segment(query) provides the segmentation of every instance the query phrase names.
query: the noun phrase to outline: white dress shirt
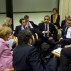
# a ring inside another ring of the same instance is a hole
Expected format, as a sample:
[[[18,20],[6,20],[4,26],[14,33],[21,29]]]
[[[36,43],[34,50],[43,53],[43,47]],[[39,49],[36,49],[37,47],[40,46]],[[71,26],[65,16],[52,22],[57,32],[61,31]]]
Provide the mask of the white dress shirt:
[[[30,28],[34,28],[33,27],[30,22],[27,22],[27,24]]]
[[[21,30],[25,30],[24,26],[21,26]]]
[[[49,31],[49,24],[46,24],[45,22],[45,28],[44,29],[45,31]],[[44,31],[42,32],[44,35],[42,36],[45,36],[45,34]],[[46,35],[49,36],[49,33]],[[47,30],[46,28],[47,25]]]
[[[69,27],[67,31],[66,38],[71,38],[71,27]]]
[[[49,30],[49,24],[46,24],[45,22],[45,31],[46,29],[46,25],[47,27],[48,32]]]

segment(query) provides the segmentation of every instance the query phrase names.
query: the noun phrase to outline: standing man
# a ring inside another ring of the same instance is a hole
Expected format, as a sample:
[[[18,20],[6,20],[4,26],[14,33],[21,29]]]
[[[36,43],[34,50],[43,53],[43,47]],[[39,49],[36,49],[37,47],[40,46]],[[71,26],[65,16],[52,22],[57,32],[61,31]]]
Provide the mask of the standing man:
[[[24,18],[26,21],[27,25],[31,28],[37,28],[37,26],[36,23],[35,25],[33,21],[29,21],[29,16],[27,15],[25,15]]]

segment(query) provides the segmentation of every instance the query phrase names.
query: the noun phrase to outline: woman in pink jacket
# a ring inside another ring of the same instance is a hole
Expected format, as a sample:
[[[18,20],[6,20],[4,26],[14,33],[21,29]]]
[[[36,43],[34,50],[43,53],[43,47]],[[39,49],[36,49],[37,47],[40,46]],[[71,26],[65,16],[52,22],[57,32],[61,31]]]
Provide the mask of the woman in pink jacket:
[[[13,68],[12,63],[12,55],[9,48],[7,47],[9,47],[7,43],[6,42],[8,39],[10,35],[10,33],[13,31],[8,27],[6,27],[0,26],[0,71],[11,71],[11,68]]]

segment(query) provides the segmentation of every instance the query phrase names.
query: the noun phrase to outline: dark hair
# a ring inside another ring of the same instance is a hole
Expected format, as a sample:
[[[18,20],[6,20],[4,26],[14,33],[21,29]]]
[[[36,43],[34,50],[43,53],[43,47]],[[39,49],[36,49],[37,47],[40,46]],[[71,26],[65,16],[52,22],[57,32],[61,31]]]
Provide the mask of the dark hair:
[[[18,36],[18,44],[21,44],[26,43],[27,44],[28,43],[30,38],[32,39],[32,35],[31,31],[30,31],[26,29],[27,30],[24,30],[20,31],[20,32]]]
[[[26,19],[22,18],[18,21],[21,23],[23,22],[21,21]]]
[[[46,16],[47,17],[50,19],[50,16],[46,15],[44,16],[44,20]]]
[[[29,18],[29,16],[27,15],[25,15],[24,18],[25,19]]]
[[[58,14],[58,12],[57,8],[53,8],[53,12],[55,10]]]

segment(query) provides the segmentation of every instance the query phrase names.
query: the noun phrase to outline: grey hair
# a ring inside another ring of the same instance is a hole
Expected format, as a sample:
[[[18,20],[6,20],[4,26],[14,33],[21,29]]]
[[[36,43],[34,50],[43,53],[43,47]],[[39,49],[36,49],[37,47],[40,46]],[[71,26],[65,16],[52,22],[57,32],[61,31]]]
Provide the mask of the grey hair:
[[[65,20],[67,21],[71,21],[71,17],[70,17]]]

